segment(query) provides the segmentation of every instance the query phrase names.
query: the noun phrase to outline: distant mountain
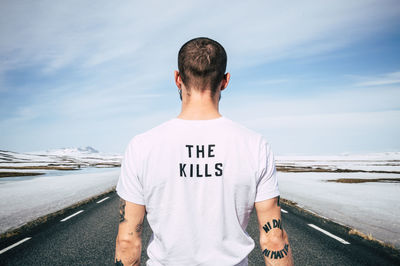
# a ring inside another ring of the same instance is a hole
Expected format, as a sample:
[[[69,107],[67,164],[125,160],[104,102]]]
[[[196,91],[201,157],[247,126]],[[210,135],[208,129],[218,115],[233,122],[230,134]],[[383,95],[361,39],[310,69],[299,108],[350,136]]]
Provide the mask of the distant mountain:
[[[88,147],[80,147],[76,148],[76,147],[63,148],[46,150],[44,153],[49,154],[49,155],[68,156],[76,156],[81,157],[79,156],[96,155],[100,155],[101,153],[97,150],[94,148],[90,146],[86,146]],[[37,153],[43,153],[43,152],[34,152]]]
[[[81,147],[79,147],[78,150],[82,152],[93,153],[98,153],[100,152],[92,147],[88,146],[83,148]]]

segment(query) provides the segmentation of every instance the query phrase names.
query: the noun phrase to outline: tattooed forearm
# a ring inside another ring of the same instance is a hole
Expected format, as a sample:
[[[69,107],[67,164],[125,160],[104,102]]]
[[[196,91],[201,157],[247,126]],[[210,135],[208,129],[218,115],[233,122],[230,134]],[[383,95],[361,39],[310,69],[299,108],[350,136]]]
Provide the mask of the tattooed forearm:
[[[263,227],[263,228],[267,234],[271,229],[275,228],[278,228],[282,230],[282,224],[281,219],[275,220],[277,219],[273,219],[272,222],[272,227],[270,222],[267,222]]]
[[[279,259],[283,258],[288,255],[289,248],[289,244],[285,244],[284,248],[280,250],[276,251],[268,250],[269,249],[264,249],[263,254],[268,258],[275,259]]]
[[[123,266],[122,260],[116,260],[115,265],[118,266]]]
[[[126,201],[121,198],[120,199],[120,209],[119,207],[120,215],[120,223],[126,221],[125,216],[125,211]]]

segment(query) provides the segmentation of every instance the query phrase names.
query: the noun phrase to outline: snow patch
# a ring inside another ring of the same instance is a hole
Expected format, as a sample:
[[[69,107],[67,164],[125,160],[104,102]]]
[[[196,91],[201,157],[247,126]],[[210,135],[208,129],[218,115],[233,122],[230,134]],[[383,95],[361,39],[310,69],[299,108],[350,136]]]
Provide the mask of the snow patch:
[[[277,166],[286,167],[306,167],[330,170],[353,170],[370,171],[393,172],[400,172],[400,152],[385,152],[381,153],[355,154],[348,154],[324,156],[275,156]]]
[[[0,169],[5,168],[9,169],[14,167],[14,170],[19,170],[23,168],[44,167],[67,167],[71,168],[98,167],[119,167],[123,156],[119,154],[112,154],[102,153],[89,146],[86,147],[54,149],[45,151],[41,151],[21,153],[9,151],[4,151],[0,150]]]

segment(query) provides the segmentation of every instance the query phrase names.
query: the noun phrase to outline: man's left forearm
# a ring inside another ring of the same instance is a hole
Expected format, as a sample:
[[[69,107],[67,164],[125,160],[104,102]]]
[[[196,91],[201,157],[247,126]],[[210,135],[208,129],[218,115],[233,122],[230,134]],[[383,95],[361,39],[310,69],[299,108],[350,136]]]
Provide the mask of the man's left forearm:
[[[260,235],[260,244],[265,262],[265,265],[279,265],[292,266],[293,262],[292,253],[287,234],[282,228],[280,231],[271,232],[274,234]]]

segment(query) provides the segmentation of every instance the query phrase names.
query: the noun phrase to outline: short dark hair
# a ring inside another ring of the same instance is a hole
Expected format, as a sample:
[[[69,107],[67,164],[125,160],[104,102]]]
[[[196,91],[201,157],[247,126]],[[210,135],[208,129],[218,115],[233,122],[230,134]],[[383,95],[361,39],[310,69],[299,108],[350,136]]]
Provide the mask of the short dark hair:
[[[210,88],[213,94],[216,92],[218,86],[224,77],[227,63],[227,56],[225,50],[221,44],[211,39],[204,37],[199,37],[186,42],[179,51],[178,56],[178,67],[182,81],[188,88],[195,87],[202,90]]]

